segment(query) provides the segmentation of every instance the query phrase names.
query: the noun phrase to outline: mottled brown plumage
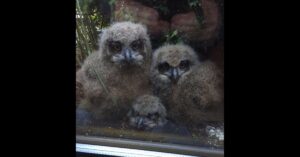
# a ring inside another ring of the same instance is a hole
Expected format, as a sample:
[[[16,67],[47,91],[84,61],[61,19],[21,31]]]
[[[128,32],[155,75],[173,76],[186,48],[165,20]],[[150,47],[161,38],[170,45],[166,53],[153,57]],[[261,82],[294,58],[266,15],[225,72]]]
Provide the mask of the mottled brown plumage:
[[[148,77],[151,54],[151,45],[146,28],[139,24],[128,22],[120,22],[114,24],[103,31],[99,44],[99,50],[91,54],[85,61],[81,69],[77,73],[77,81],[83,85],[84,98],[81,102],[80,107],[84,108],[92,113],[93,117],[100,123],[109,122],[113,121],[118,122],[125,117],[130,107],[130,105],[135,98],[139,96],[150,92],[149,75]]]
[[[168,113],[168,117],[178,123],[193,127],[202,124],[210,122],[218,122],[223,121],[223,78],[222,74],[212,62],[208,61],[200,62],[196,54],[192,48],[186,45],[180,44],[176,45],[167,45],[157,49],[154,53],[151,69],[151,78],[154,88],[154,93],[158,95],[166,106]]]
[[[128,112],[129,124],[134,128],[147,130],[151,129],[155,127],[160,127],[164,126],[167,122],[166,117],[167,113],[165,108],[158,97],[151,95],[144,95],[139,97],[133,102],[131,110]]]

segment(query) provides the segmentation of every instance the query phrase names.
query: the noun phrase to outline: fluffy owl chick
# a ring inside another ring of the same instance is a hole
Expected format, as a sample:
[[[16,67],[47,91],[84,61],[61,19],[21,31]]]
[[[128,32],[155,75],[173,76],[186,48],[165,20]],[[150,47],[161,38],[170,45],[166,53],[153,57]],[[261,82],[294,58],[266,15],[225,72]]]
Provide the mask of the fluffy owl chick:
[[[139,129],[145,130],[149,130],[155,127],[160,127],[166,124],[167,123],[166,116],[166,110],[163,104],[161,103],[159,98],[151,95],[145,95],[138,97],[134,102],[130,111],[129,111],[127,115],[129,119],[129,124],[133,127]]]
[[[223,100],[222,77],[217,68],[213,63],[209,61],[199,62],[197,55],[191,47],[181,44],[176,45],[167,45],[155,50],[151,67],[151,79],[154,86],[154,92],[162,99],[168,110],[168,117],[178,123],[181,123],[188,126],[196,126],[203,123],[223,120]]]
[[[83,65],[76,75],[76,81],[82,85],[82,89],[84,94],[84,98],[81,103],[81,107],[92,113],[95,119],[106,121],[113,120],[119,120],[125,117],[133,99],[141,95],[149,92],[150,88],[149,75],[148,77],[151,55],[151,44],[145,27],[139,24],[128,22],[118,22],[103,30],[99,43],[99,50],[93,53],[84,61]]]
[[[201,62],[194,72],[187,75],[183,79],[178,82],[178,87],[174,89],[171,100],[174,105],[170,111],[170,117],[176,117],[180,123],[181,122],[193,125],[192,126],[200,124],[215,123],[223,122],[224,118],[224,114],[223,101],[224,97],[223,92],[223,78],[222,74],[213,62],[207,61]]]
[[[193,49],[185,45],[177,45],[166,45],[159,48],[154,52],[152,60],[150,75],[151,81],[154,87],[153,89],[153,93],[161,98],[162,102],[166,105],[168,111],[169,108],[169,104],[172,94],[173,88],[177,88],[177,82],[194,71],[200,63],[199,62],[197,56],[193,50]]]

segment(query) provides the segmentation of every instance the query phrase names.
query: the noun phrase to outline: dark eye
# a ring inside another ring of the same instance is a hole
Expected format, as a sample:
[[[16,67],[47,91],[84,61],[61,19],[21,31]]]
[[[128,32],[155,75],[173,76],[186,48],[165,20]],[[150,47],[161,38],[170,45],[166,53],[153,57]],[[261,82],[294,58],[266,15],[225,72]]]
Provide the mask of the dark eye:
[[[159,117],[159,113],[157,112],[153,114],[155,115],[153,116]]]
[[[131,47],[133,50],[137,50],[142,49],[143,45],[143,42],[140,40],[135,40],[137,41],[133,41],[131,45]]]
[[[134,115],[136,116],[140,116],[139,112],[135,112]]]
[[[117,52],[121,51],[122,47],[122,44],[120,42],[116,41],[111,41],[110,43],[109,41],[109,46],[112,51]]]
[[[169,70],[170,68],[169,64],[165,62],[164,63],[160,63],[158,66],[158,69],[160,73],[163,73]]]
[[[181,61],[179,67],[181,70],[189,70],[190,64],[191,63],[187,60],[183,60],[185,61]]]
[[[147,118],[151,119],[155,119],[159,117],[159,113],[157,112],[155,113],[149,113],[147,114]]]
[[[148,113],[147,116],[147,118],[151,118],[152,116],[152,114]]]

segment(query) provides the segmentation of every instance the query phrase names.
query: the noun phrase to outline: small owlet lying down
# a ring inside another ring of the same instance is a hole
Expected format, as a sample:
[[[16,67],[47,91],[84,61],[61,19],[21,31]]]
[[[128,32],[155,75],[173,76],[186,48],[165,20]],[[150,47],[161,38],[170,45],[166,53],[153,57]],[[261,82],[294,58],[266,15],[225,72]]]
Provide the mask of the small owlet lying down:
[[[103,30],[99,43],[99,50],[87,57],[82,66],[78,71],[76,75],[76,83],[81,84],[84,97],[81,101],[79,108],[82,108],[91,114],[93,118],[97,120],[99,125],[114,124],[118,125],[117,122],[121,122],[127,113],[133,100],[137,97],[151,92],[151,88],[148,73],[149,75],[149,69],[151,57],[151,45],[149,37],[147,33],[147,29],[142,25],[130,22],[118,22]]]
[[[149,130],[157,126],[161,126],[165,125],[167,121],[166,118],[166,110],[162,103],[161,103],[159,98],[154,96],[148,95],[144,95],[142,96],[137,98],[133,103],[131,110],[128,112],[129,122],[130,125],[138,129],[147,130]]]
[[[129,125],[135,128],[140,130],[144,130],[156,133],[168,133],[182,135],[186,136],[190,136],[190,135],[189,131],[185,127],[177,125],[174,123],[166,119],[167,114],[164,105],[163,105],[158,97],[150,95],[145,95],[138,97],[134,102],[131,109],[128,113],[129,123]]]

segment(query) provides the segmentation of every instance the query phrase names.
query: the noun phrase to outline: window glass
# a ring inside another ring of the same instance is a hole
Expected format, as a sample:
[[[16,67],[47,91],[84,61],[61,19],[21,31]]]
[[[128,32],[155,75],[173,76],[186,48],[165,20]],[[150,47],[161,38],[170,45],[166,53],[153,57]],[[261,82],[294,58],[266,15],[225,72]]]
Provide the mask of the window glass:
[[[77,135],[93,137],[107,137],[175,144],[179,144],[187,146],[208,147],[214,149],[224,149],[224,100],[223,77],[224,73],[223,28],[223,0],[184,0],[180,1],[164,0],[76,0],[76,131]]]

